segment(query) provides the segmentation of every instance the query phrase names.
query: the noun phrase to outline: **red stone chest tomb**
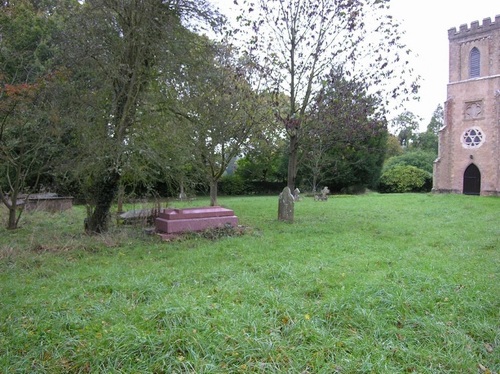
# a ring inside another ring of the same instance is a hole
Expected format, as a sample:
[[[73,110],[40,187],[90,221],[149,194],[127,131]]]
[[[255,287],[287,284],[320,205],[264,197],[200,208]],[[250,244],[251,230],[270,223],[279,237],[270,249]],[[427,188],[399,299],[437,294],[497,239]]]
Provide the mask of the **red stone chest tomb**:
[[[235,211],[217,206],[213,207],[203,207],[176,209],[162,209],[155,221],[156,231],[162,233],[168,234],[195,231],[201,231],[209,228],[222,227],[228,225],[235,227],[238,223],[238,218],[234,214]]]

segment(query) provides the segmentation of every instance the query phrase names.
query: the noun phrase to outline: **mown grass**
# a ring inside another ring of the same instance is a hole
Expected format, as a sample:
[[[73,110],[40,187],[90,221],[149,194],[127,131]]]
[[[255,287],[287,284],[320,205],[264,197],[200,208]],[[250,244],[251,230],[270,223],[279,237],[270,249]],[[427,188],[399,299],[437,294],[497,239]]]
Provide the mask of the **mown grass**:
[[[235,210],[247,234],[210,240],[199,234],[167,243],[144,233],[141,228],[117,228],[101,238],[82,235],[83,210],[77,207],[72,211],[50,216],[41,212],[26,215],[21,229],[13,231],[0,230],[0,372],[17,372],[230,373],[242,372],[287,373],[467,373],[500,372],[500,198],[420,194],[388,195],[371,194],[362,196],[336,196],[323,203],[306,198],[296,204],[294,225],[277,221],[277,197],[221,198],[220,203]],[[199,200],[188,204],[205,205],[209,201]]]

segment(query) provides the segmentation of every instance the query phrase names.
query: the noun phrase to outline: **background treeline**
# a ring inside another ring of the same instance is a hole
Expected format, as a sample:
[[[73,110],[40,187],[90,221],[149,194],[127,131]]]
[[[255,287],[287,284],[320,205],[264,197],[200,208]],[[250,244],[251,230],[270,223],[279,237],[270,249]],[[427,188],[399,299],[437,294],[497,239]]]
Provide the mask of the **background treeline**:
[[[232,44],[229,37],[236,33],[208,1],[29,0],[12,0],[0,2],[0,198],[9,211],[7,227],[15,228],[19,220],[24,194],[44,191],[73,196],[88,207],[88,232],[105,232],[110,207],[118,196],[169,196],[210,194],[212,206],[217,203],[217,194],[275,194],[283,189],[292,170],[296,187],[304,191],[316,191],[327,185],[332,192],[360,192],[367,188],[390,192],[429,190],[429,174],[415,176],[411,166],[430,173],[437,150],[437,130],[442,123],[442,110],[436,112],[427,132],[417,133],[418,123],[411,113],[404,113],[392,124],[396,137],[390,134],[385,105],[382,98],[366,80],[347,71],[338,58],[326,59],[305,104],[301,107],[300,120],[290,114],[290,95],[266,82],[268,71],[250,54]],[[346,27],[353,28],[352,20],[347,20]]]

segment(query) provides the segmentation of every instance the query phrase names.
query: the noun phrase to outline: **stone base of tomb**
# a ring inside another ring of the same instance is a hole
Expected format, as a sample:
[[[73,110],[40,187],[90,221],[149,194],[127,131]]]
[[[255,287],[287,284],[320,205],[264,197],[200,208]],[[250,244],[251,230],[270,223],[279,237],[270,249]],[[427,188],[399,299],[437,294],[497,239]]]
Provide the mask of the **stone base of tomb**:
[[[228,226],[235,227],[238,225],[238,220],[233,211],[219,206],[213,207],[202,207],[178,209],[162,209],[155,221],[155,225],[157,233],[163,233],[170,234],[197,231],[201,231],[212,228]]]

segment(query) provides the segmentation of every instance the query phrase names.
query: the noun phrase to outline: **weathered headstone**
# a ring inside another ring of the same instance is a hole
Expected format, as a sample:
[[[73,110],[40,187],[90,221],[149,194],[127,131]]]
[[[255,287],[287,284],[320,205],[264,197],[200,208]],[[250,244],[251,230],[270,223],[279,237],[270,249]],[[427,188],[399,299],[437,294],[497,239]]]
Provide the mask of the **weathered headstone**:
[[[299,201],[300,199],[300,190],[297,188],[295,188],[293,196],[295,201]]]
[[[321,195],[315,195],[315,200],[318,201],[326,201],[328,199],[328,195],[330,192],[330,190],[325,186],[321,191]]]
[[[289,187],[285,187],[279,197],[278,220],[290,222],[293,222],[294,216],[294,198],[291,192]]]
[[[325,186],[322,190],[321,192],[324,199],[327,200],[328,196],[329,192],[330,194],[330,189],[329,191],[328,187]]]

